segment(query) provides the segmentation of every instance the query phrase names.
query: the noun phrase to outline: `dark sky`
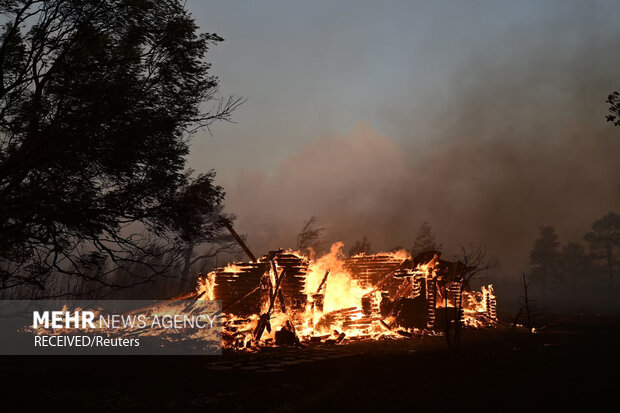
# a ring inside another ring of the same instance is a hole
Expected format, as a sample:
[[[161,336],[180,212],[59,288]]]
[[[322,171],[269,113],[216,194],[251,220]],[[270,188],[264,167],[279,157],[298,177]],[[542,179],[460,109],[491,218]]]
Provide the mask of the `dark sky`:
[[[558,1],[296,2],[189,1],[188,5],[202,30],[217,33],[227,40],[209,52],[214,72],[221,79],[221,93],[245,96],[248,102],[234,115],[235,124],[215,124],[212,138],[205,133],[194,137],[190,165],[199,172],[214,168],[227,193],[226,209],[238,215],[237,226],[258,254],[279,247],[292,247],[303,220],[315,214],[326,229],[326,240],[350,243],[366,234],[375,248],[410,247],[422,221],[430,222],[448,255],[463,243],[482,243],[500,260],[506,272],[520,271],[527,265],[528,253],[541,225],[555,225],[563,241],[579,239],[595,219],[610,211],[620,212],[620,130],[605,122],[607,93],[620,88],[620,11],[616,1],[563,1]]]

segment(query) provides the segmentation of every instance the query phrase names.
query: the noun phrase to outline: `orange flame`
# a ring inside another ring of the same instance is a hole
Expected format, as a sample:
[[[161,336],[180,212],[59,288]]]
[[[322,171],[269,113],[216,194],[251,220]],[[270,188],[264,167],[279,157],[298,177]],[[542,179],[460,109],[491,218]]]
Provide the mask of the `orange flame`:
[[[319,257],[312,256],[308,259],[298,252],[286,251],[308,263],[303,293],[308,297],[305,308],[301,311],[281,311],[280,306],[275,306],[270,314],[269,327],[261,337],[261,345],[274,344],[276,332],[291,325],[300,341],[327,340],[342,342],[356,338],[401,337],[394,330],[395,319],[393,315],[384,319],[379,310],[382,294],[381,286],[370,285],[360,282],[346,266],[346,258],[342,251],[344,244],[336,241],[328,253]],[[465,326],[479,328],[497,322],[493,289],[490,285],[478,291],[462,291],[462,321]],[[257,344],[253,339],[253,333],[260,319],[260,314],[254,314],[248,317],[240,317],[233,314],[224,314],[223,320],[225,345],[237,348],[251,348]],[[414,269],[402,269],[402,283],[398,293],[407,293],[407,297],[416,298],[420,292],[421,284],[431,285],[437,281],[438,256],[436,254],[429,262],[417,265]],[[197,290],[201,299],[215,300],[216,270],[199,280]],[[398,267],[412,257],[406,250],[367,255],[368,258],[380,257],[392,261]],[[270,297],[273,293],[277,275],[270,266],[267,275],[271,281],[268,292],[261,305],[263,313],[267,311]],[[237,275],[244,269],[233,263],[220,270]],[[444,306],[443,300],[438,300],[433,308]],[[426,287],[427,301],[432,292]],[[267,257],[258,261],[266,263]],[[366,257],[362,254],[352,258]],[[365,301],[367,308],[363,309]]]

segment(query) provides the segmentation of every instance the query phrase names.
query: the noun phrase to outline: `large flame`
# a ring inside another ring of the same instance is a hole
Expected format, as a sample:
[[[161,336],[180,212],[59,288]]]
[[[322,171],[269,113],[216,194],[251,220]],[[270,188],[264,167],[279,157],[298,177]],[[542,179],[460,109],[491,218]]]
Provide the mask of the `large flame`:
[[[323,312],[329,312],[346,308],[355,307],[361,307],[361,300],[364,295],[373,289],[371,288],[363,288],[355,281],[350,273],[343,268],[345,257],[342,251],[344,245],[341,241],[332,245],[329,253],[315,260],[311,261],[306,280],[306,287],[305,292],[311,297],[316,291],[328,270],[329,273],[324,290]]]
[[[223,314],[225,345],[237,348],[254,348],[258,345],[274,344],[277,331],[292,329],[300,341],[331,341],[336,343],[358,338],[400,337],[404,330],[397,325],[394,314],[383,317],[379,311],[385,280],[372,284],[360,282],[346,265],[347,260],[342,251],[344,244],[338,241],[332,245],[329,252],[319,257],[313,256],[307,258],[298,251],[285,251],[307,263],[304,290],[307,300],[304,309],[282,311],[281,306],[275,304],[269,314],[269,325],[258,341],[254,335],[261,316],[269,311],[270,297],[275,297],[275,288],[278,275],[274,270],[271,260],[264,258],[258,261],[267,264],[259,292],[250,291],[249,295],[263,291],[260,313],[242,317],[229,312]],[[432,259],[413,268],[403,269],[396,294],[402,298],[414,298],[419,296],[423,282],[426,293],[425,299],[432,303],[432,322],[435,316],[435,309],[454,306],[458,299],[444,299],[440,290],[436,298],[430,287],[439,279],[436,272],[438,258],[436,254]],[[466,291],[460,288],[462,305],[461,320],[465,326],[477,328],[493,324],[496,320],[494,295],[492,285],[477,291]],[[197,288],[199,299],[211,300],[218,299],[215,292],[217,271],[243,277],[241,266],[232,264],[200,278]],[[412,257],[406,250],[366,255],[360,255],[352,258],[379,258],[390,261],[397,267]],[[431,330],[407,328],[405,334],[423,333]],[[384,278],[397,280],[388,273]],[[453,291],[455,286],[449,285],[448,290]]]

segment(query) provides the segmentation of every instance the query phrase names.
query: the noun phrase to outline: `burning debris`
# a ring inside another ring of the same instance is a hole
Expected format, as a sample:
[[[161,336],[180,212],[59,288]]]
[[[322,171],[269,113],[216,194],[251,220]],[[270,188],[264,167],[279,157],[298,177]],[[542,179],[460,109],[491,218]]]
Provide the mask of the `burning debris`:
[[[272,345],[288,345],[299,346],[305,343],[340,343],[344,341],[432,334],[444,331],[457,320],[457,324],[476,328],[494,325],[497,320],[492,286],[484,287],[479,291],[470,290],[469,280],[474,269],[462,263],[442,260],[440,251],[431,251],[412,257],[405,251],[362,254],[347,258],[342,252],[343,243],[334,243],[329,253],[319,257],[307,257],[298,252],[277,250],[251,262],[231,264],[213,271],[198,281],[197,299],[221,300],[224,347],[248,349]]]

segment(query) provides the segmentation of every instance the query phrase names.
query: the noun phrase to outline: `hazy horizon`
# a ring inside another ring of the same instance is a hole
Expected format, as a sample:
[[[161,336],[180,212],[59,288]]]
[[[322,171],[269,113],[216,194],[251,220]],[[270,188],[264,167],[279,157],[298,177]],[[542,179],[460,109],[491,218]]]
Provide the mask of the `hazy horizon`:
[[[481,243],[503,264],[501,272],[512,273],[526,269],[529,251],[541,225],[555,225],[562,241],[579,240],[593,221],[610,211],[620,211],[620,130],[605,122],[606,95],[619,88],[620,59],[615,52],[620,40],[619,11],[612,1],[486,2],[352,2],[297,4],[274,1],[238,3],[189,1],[188,6],[203,31],[216,32],[227,40],[211,49],[208,57],[221,81],[220,93],[247,97],[247,103],[234,114],[235,124],[215,124],[212,138],[205,132],[194,137],[188,165],[198,172],[217,170],[217,183],[226,188],[226,210],[237,215],[236,226],[258,255],[277,247],[291,248],[303,221],[313,214],[326,229],[325,242],[343,241],[349,245],[366,234],[375,249],[410,248],[421,222],[428,221],[449,255],[460,244]]]

